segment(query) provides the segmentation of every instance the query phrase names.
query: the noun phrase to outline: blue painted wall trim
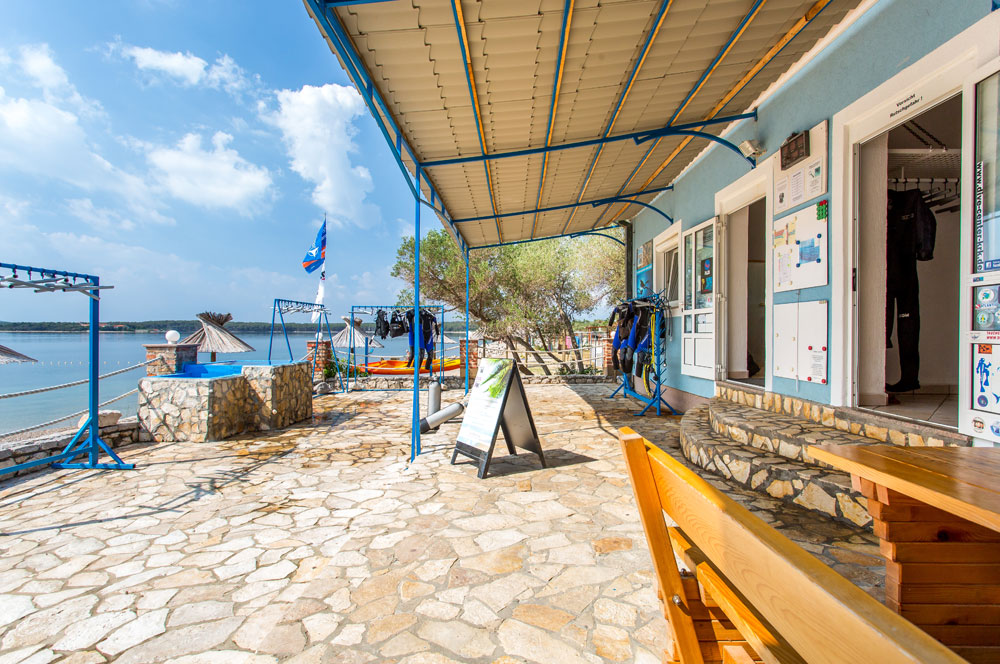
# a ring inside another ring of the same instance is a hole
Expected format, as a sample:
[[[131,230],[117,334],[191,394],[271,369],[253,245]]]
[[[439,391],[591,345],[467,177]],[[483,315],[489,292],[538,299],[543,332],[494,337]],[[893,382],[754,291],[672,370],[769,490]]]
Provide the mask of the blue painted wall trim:
[[[766,152],[758,163],[775,153],[789,134],[813,127],[836,113],[999,7],[1000,0],[962,0],[958,2],[942,2],[938,0],[881,0],[759,107],[757,122],[743,120],[725,136],[735,144],[748,139],[758,139]],[[728,152],[713,145],[689,170],[676,180],[674,190],[661,195],[651,203],[681,223],[685,231],[715,216],[714,194],[747,173],[748,166]],[[680,375],[681,318],[674,320],[674,340],[668,340],[668,366],[665,382],[671,387],[702,396],[714,394],[714,381]],[[831,400],[829,386],[774,377],[773,386],[776,392],[824,402]],[[634,246],[640,246],[667,228],[661,217],[647,209],[636,214]],[[831,286],[827,286],[774,294],[774,304],[831,299]],[[789,214],[820,199],[814,200],[779,216]],[[828,156],[826,171],[829,185],[830,161]],[[837,350],[831,348],[831,359]]]

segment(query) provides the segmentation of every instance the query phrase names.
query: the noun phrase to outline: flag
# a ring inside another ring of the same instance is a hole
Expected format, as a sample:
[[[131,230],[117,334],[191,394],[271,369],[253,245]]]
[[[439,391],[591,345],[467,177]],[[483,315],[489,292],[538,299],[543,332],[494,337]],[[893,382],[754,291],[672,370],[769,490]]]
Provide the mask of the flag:
[[[313,247],[303,261],[303,266],[309,274],[321,267],[321,273],[315,303],[319,307],[324,306],[325,292],[325,259],[326,237],[326,216],[318,233]],[[321,312],[320,308],[318,308],[312,312],[311,322],[316,323],[320,318]],[[307,262],[313,253],[318,257],[307,266]],[[321,332],[317,340],[320,340],[322,334]]]
[[[326,238],[326,219],[319,230],[312,246],[306,254],[302,261],[302,265],[307,273],[311,273],[318,269],[325,262]]]

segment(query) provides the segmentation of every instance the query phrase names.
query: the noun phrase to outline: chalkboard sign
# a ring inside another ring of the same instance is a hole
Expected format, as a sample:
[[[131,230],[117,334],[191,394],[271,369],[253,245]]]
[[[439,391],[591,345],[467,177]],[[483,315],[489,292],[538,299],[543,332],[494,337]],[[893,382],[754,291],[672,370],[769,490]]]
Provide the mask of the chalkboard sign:
[[[539,455],[542,467],[546,467],[543,453],[521,379],[512,360],[488,358],[480,360],[476,380],[472,389],[451,461],[453,465],[459,454],[471,458],[479,464],[478,478],[486,477],[495,445],[498,431],[502,428],[509,454],[516,454],[516,446]]]

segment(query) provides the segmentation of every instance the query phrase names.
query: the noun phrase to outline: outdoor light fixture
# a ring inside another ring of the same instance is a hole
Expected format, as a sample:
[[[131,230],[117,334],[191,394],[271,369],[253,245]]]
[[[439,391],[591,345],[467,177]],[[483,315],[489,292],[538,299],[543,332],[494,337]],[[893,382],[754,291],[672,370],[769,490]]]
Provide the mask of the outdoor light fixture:
[[[764,154],[764,149],[757,140],[745,140],[737,146],[745,158],[756,158]]]
[[[180,335],[178,331],[174,330],[169,330],[165,335],[166,341],[170,344],[175,344],[180,340]]]

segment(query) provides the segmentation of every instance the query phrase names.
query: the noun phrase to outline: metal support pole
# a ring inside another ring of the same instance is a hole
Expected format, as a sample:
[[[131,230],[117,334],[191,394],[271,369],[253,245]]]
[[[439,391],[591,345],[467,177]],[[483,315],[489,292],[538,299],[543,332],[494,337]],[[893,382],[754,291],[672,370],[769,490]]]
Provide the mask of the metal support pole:
[[[277,301],[276,301],[273,308],[272,313],[272,318],[270,330],[268,350],[268,364],[272,363],[271,362],[273,339],[275,317],[278,307]]]
[[[91,466],[96,466],[98,462],[99,450],[99,329],[99,303],[100,291],[96,288],[90,292],[91,296],[89,314],[90,318],[89,343],[89,408],[90,416],[89,443],[89,462]],[[99,279],[95,277],[93,283],[95,287],[99,286]]]
[[[415,359],[419,360],[419,354],[416,349],[422,340],[420,325],[420,182],[422,174],[421,168],[418,164],[415,169],[414,234],[414,320],[413,327],[414,351]],[[411,432],[411,463],[420,453],[420,408],[419,397],[420,391],[419,380],[420,362],[414,361],[414,375]]]
[[[466,273],[465,322],[465,347],[466,355],[464,359],[465,387],[465,393],[468,394],[469,390],[469,371],[470,367],[469,338],[470,334],[469,330],[470,326],[470,253],[467,248],[465,251]],[[477,355],[478,353],[478,344],[477,346]]]
[[[442,304],[440,308],[441,315],[440,332],[440,350],[438,358],[439,363],[438,368],[438,375],[439,379],[444,379],[444,371],[445,361],[444,363],[445,345],[444,341],[445,333],[445,308]],[[432,364],[432,370],[433,368],[433,362]]]
[[[353,374],[355,386],[357,385],[359,377],[355,366],[356,362],[356,354],[354,351],[354,333],[355,305],[351,305],[350,318],[348,322],[349,330],[349,341],[347,354],[348,390],[350,390],[351,378]],[[352,352],[354,356],[354,364],[352,364]]]

